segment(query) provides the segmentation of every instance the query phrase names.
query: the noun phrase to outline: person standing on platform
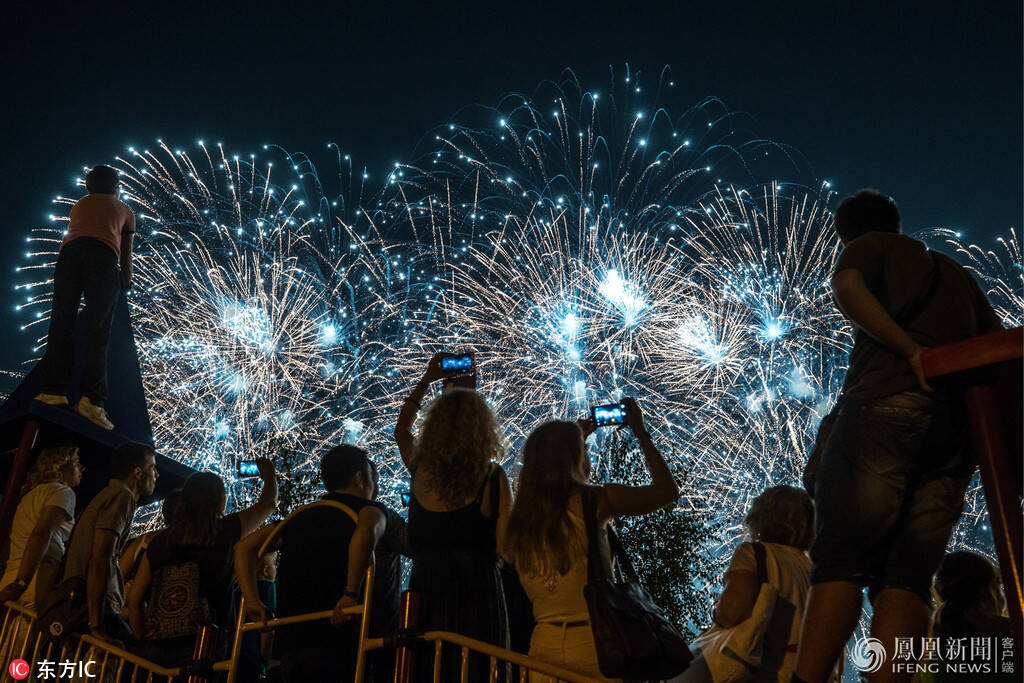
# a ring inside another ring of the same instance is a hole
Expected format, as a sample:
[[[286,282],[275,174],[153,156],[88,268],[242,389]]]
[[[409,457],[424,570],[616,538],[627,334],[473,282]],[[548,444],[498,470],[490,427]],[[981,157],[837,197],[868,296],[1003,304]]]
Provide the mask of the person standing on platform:
[[[811,549],[811,586],[800,635],[797,668],[793,682],[821,683],[830,675],[862,612],[863,588],[868,587],[873,610],[871,633],[892,656],[896,637],[920,642],[928,630],[931,578],[941,562],[952,530],[961,514],[965,491],[975,467],[969,452],[969,429],[961,389],[952,383],[925,380],[922,360],[925,349],[1001,329],[998,318],[970,273],[956,262],[901,234],[901,216],[894,200],[873,190],[863,190],[841,202],[834,215],[835,227],[843,246],[832,281],[835,302],[856,330],[848,370],[829,435],[818,435],[824,444],[814,490],[816,538]],[[909,680],[912,674],[895,670],[891,658],[871,677],[872,681]]]
[[[80,398],[75,407],[76,411],[102,428],[109,430],[114,429],[103,406],[107,396],[106,364],[108,343],[113,315],[120,289],[130,289],[132,274],[132,243],[136,217],[131,209],[118,199],[119,179],[117,171],[109,166],[97,165],[86,174],[86,186],[90,194],[79,200],[72,209],[67,232],[62,242],[53,276],[54,286],[46,351],[40,365],[43,389],[34,399],[50,405],[66,405],[74,355],[72,337],[80,301],[83,295],[88,313],[84,341],[85,346]]]

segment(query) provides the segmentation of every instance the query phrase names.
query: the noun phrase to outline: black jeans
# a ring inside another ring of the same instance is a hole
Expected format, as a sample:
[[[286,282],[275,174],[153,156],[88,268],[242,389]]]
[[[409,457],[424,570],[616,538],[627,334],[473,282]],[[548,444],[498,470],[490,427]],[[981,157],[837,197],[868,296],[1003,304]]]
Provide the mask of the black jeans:
[[[102,405],[107,396],[106,364],[108,343],[113,314],[120,290],[120,278],[116,254],[111,248],[98,240],[87,237],[79,237],[63,245],[60,251],[54,273],[54,289],[46,351],[41,363],[42,393],[66,395],[70,381],[74,354],[72,338],[80,301],[84,293],[86,306],[81,394],[97,405]]]

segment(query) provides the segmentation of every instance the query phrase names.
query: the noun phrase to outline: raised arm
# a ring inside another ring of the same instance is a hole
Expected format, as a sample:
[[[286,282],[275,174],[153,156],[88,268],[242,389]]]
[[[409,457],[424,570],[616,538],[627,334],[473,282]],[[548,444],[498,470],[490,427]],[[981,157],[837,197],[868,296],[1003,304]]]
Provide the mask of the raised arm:
[[[277,505],[278,487],[277,480],[273,465],[269,459],[261,458],[256,460],[263,486],[260,497],[254,505],[237,513],[241,526],[241,534],[243,538],[251,534],[267,520],[274,511]]]
[[[832,280],[832,287],[836,302],[846,317],[854,324],[879,342],[900,355],[908,361],[923,389],[932,391],[925,379],[922,362],[923,347],[915,341],[898,325],[868,288],[860,271],[854,268],[846,268],[835,273]]]
[[[17,600],[24,592],[34,576],[49,544],[53,534],[60,525],[69,519],[68,515],[65,509],[59,506],[48,505],[43,508],[37,521],[27,540],[16,578],[17,582],[12,582],[0,590],[0,603],[10,600]]]
[[[385,532],[387,520],[385,513],[374,506],[368,505],[360,510],[357,524],[348,547],[347,583],[344,593],[335,606],[331,621],[335,625],[350,620],[351,616],[344,613],[344,609],[359,604],[359,593],[366,571],[370,564],[377,543]]]
[[[252,621],[263,622],[270,618],[270,611],[262,602],[259,596],[256,572],[258,564],[258,553],[260,549],[273,532],[277,525],[268,525],[244,537],[235,545],[234,552],[236,578],[241,592],[246,602],[246,614]],[[267,552],[277,550],[280,545],[280,536],[277,540]]]
[[[508,522],[513,500],[510,485],[506,474],[501,465],[497,466],[499,481],[499,490],[498,513],[496,531],[497,548],[500,555],[507,561],[512,561],[504,552],[504,545]]]
[[[417,383],[408,397],[403,401],[393,433],[395,439],[397,443],[402,460],[411,475],[415,469],[415,442],[412,432],[412,426],[421,408],[426,391],[430,384],[442,378],[444,374],[441,370],[441,358],[445,355],[440,353],[434,355],[429,362],[422,378]]]
[[[649,513],[673,503],[678,497],[678,488],[664,459],[658,451],[645,427],[642,412],[633,399],[624,399],[627,410],[627,424],[638,440],[651,478],[651,483],[644,486],[630,486],[619,484],[605,484],[600,490],[598,514],[603,520],[619,516],[640,515]]]

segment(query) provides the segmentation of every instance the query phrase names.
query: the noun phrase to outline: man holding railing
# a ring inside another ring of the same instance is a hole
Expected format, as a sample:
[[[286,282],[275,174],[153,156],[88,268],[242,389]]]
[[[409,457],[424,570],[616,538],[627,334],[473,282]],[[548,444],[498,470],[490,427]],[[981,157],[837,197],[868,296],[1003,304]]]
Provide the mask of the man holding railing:
[[[931,580],[942,558],[952,530],[961,513],[966,488],[974,468],[968,449],[969,430],[960,386],[926,382],[922,364],[923,350],[1000,329],[998,318],[969,272],[950,258],[927,249],[922,243],[901,234],[901,217],[894,200],[870,189],[843,200],[835,212],[835,226],[843,245],[831,285],[837,305],[855,327],[855,341],[831,432],[826,436],[814,492],[816,537],[810,552],[813,565],[810,591],[801,632],[795,683],[822,683],[830,673],[862,613],[863,587],[868,587],[873,610],[871,635],[889,649],[897,639],[917,640],[927,635]],[[872,681],[909,680],[911,676],[886,662],[872,677]]]
[[[352,679],[358,633],[342,611],[363,601],[362,582],[376,552],[375,575],[371,614],[371,632],[378,635],[395,630],[400,582],[399,554],[408,554],[404,520],[374,499],[377,492],[377,471],[364,450],[353,446],[343,445],[332,449],[321,459],[321,474],[326,493],[321,500],[342,503],[359,515],[355,525],[345,513],[328,505],[305,509],[287,521],[266,551],[280,550],[281,558],[277,576],[278,616],[299,615],[334,608],[331,625],[318,621],[280,627],[275,634],[274,648],[282,653],[281,672],[284,682]],[[259,599],[255,573],[259,550],[275,531],[272,524],[243,539],[234,549],[238,583],[245,598],[247,616],[254,621],[266,621],[271,615]],[[377,655],[376,675],[386,675],[387,664],[381,666]]]

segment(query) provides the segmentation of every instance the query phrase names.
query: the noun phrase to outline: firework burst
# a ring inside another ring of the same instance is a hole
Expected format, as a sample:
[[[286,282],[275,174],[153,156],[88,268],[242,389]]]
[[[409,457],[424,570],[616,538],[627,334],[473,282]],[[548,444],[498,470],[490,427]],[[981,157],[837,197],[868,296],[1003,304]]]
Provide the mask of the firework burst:
[[[162,451],[190,465],[229,472],[268,442],[286,441],[306,458],[290,476],[311,479],[324,444],[358,440],[384,459],[385,498],[396,504],[406,476],[389,436],[402,397],[433,351],[476,351],[483,389],[508,429],[510,465],[525,434],[543,419],[580,416],[591,405],[629,396],[639,399],[667,454],[691,474],[682,505],[724,525],[723,545],[732,545],[750,499],[767,485],[797,482],[818,422],[839,392],[852,334],[832,303],[828,285],[838,245],[830,224],[828,183],[816,189],[770,181],[774,177],[803,177],[792,149],[751,136],[743,119],[710,98],[676,116],[660,103],[675,87],[667,70],[649,94],[629,71],[615,74],[605,91],[583,89],[570,71],[529,95],[508,95],[494,107],[469,107],[428,137],[430,148],[391,170],[379,191],[365,189],[366,176],[334,147],[338,178],[325,183],[309,157],[270,147],[267,161],[228,155],[219,144],[187,154],[160,143],[155,152],[133,150],[115,162],[124,179],[124,197],[138,214],[136,285],[130,296],[154,431]],[[1021,322],[1020,246],[1013,232],[996,252],[961,245],[951,231],[929,233],[952,244],[981,280],[1007,323]],[[34,231],[18,294],[41,350],[54,260],[66,218],[55,217],[56,226]],[[984,507],[975,487],[956,544],[975,546]],[[63,216],[73,200],[59,197]]]
[[[158,152],[133,150],[115,161],[122,177],[122,197],[136,212],[135,286],[129,296],[138,343],[140,362],[156,442],[164,453],[194,467],[232,473],[237,461],[267,454],[267,443],[286,444],[307,456],[309,463],[286,475],[306,480],[317,473],[311,463],[325,444],[361,438],[364,424],[357,413],[364,376],[374,374],[375,357],[365,354],[364,341],[383,332],[372,321],[388,322],[389,316],[377,314],[391,305],[390,289],[406,279],[397,250],[374,239],[370,228],[358,233],[348,223],[334,218],[334,211],[346,212],[344,198],[325,198],[319,178],[307,160],[275,150],[280,165],[227,155],[219,144],[212,149],[199,142],[199,153],[191,156],[159,142]],[[37,230],[29,237],[37,261],[22,268],[24,272],[50,275],[66,218],[53,216],[57,226]],[[46,279],[19,285],[28,294],[23,305],[34,317],[27,327],[45,332],[51,286]],[[232,493],[245,499],[247,491],[238,483]],[[58,205],[70,206],[74,199],[57,198]]]

